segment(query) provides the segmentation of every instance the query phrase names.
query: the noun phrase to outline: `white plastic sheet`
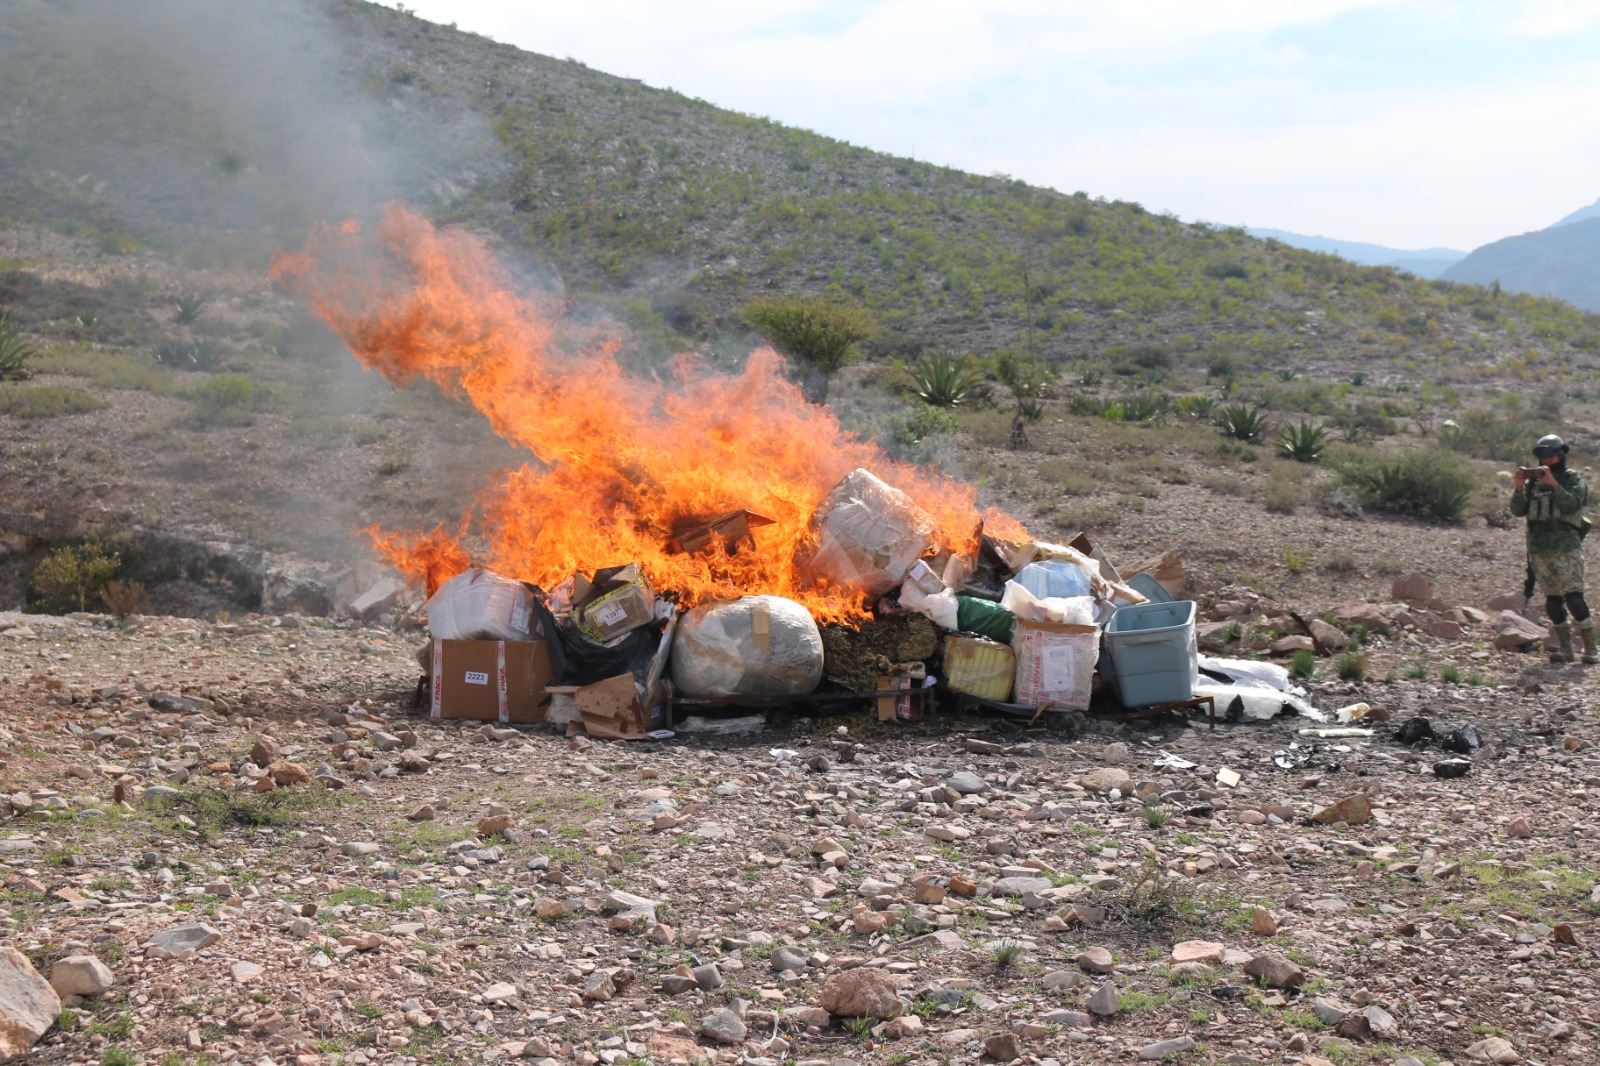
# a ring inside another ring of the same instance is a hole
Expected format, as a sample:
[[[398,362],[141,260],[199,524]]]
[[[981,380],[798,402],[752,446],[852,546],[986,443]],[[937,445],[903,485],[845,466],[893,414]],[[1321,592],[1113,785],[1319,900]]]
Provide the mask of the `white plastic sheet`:
[[[810,613],[799,603],[776,596],[746,596],[734,601],[704,605],[684,614],[678,624],[671,655],[673,681],[678,692],[693,698],[766,697],[790,697],[810,694],[823,677],[824,655],[820,633]]]
[[[1199,662],[1200,677],[1194,688],[1194,696],[1214,696],[1218,717],[1228,717],[1235,705],[1245,718],[1267,720],[1285,713],[1299,714],[1317,721],[1325,720],[1326,716],[1311,705],[1304,689],[1293,685],[1285,668],[1273,663],[1235,659],[1216,659],[1201,655]],[[1218,681],[1217,676],[1227,677],[1228,681]]]
[[[519,582],[482,568],[471,568],[443,583],[426,604],[429,632],[434,638],[446,640],[491,640],[526,641],[534,638],[534,598],[528,588]]]

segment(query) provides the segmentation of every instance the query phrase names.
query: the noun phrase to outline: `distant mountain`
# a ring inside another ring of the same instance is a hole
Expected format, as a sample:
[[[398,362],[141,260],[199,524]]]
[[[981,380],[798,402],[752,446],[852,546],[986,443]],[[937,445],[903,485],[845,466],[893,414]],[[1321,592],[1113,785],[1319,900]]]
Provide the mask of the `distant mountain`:
[[[1337,255],[1352,262],[1364,265],[1386,265],[1398,267],[1422,278],[1435,278],[1468,254],[1463,251],[1446,248],[1432,248],[1417,250],[1396,249],[1374,244],[1293,233],[1276,229],[1246,227],[1248,235],[1264,239],[1274,239],[1297,248]]]
[[[1504,289],[1560,298],[1588,311],[1600,313],[1600,203],[1569,216],[1550,228],[1496,241],[1477,249],[1443,274],[1446,280],[1479,284],[1497,283]]]
[[[1585,220],[1591,218],[1600,217],[1600,199],[1597,202],[1573,212],[1554,223],[1551,228]]]

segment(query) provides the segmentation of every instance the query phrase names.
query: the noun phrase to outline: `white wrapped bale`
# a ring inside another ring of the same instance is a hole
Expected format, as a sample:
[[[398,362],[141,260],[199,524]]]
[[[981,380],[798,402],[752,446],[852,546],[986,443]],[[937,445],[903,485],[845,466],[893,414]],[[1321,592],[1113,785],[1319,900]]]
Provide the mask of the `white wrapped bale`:
[[[820,633],[810,613],[798,603],[780,597],[761,595],[697,607],[680,618],[672,649],[672,679],[678,693],[689,698],[790,697],[806,695],[813,691],[823,676],[824,652]]]
[[[884,595],[905,581],[909,568],[925,554],[934,541],[936,529],[933,519],[902,491],[888,485],[866,470],[858,468],[842,479],[819,506],[812,520],[818,534],[818,544],[807,569],[813,577],[857,589],[872,598]]]
[[[481,568],[471,568],[443,583],[426,604],[429,632],[435,638],[447,640],[485,640],[527,641],[534,638],[534,595],[523,583]]]

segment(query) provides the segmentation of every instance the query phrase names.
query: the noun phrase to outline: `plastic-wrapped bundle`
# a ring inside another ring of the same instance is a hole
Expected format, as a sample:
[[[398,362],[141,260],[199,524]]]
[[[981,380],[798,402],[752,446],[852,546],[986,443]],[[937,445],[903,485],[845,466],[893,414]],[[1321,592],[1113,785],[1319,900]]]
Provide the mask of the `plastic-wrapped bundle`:
[[[933,519],[905,493],[886,484],[865,469],[856,469],[840,481],[819,506],[812,520],[818,531],[818,545],[807,566],[812,575],[842,585],[854,587],[871,597],[881,596],[903,583],[909,570],[931,546],[936,531]]]
[[[820,633],[810,613],[797,602],[774,596],[761,595],[697,607],[680,618],[672,650],[672,677],[678,693],[691,698],[790,697],[812,693],[823,676],[824,651]]]
[[[531,589],[520,582],[481,568],[470,568],[442,584],[426,604],[429,631],[434,638],[449,640],[493,640],[524,641],[548,635],[536,632],[535,596]]]

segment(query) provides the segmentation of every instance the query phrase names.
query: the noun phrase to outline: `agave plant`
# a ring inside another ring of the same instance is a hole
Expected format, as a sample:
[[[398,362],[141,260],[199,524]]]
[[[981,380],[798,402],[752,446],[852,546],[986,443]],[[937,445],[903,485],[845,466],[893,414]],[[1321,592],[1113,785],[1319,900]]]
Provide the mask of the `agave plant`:
[[[956,360],[945,354],[939,354],[925,359],[911,370],[915,395],[925,403],[936,407],[949,408],[959,406],[968,399],[982,382],[983,373],[967,358]]]
[[[1171,398],[1164,392],[1147,391],[1134,393],[1122,399],[1121,404],[1122,408],[1121,419],[1125,421],[1142,423],[1156,421],[1167,413],[1171,405]]]
[[[1281,451],[1288,457],[1303,463],[1313,463],[1320,460],[1327,446],[1327,434],[1324,429],[1303,420],[1296,426],[1285,426],[1278,435],[1277,442]]]
[[[1256,442],[1261,439],[1267,429],[1267,419],[1260,409],[1246,404],[1233,404],[1222,408],[1212,416],[1212,424],[1228,437],[1247,442]]]
[[[0,380],[11,378],[22,379],[32,375],[26,364],[38,354],[35,348],[21,337],[20,333],[10,321],[6,313],[0,311]]]

